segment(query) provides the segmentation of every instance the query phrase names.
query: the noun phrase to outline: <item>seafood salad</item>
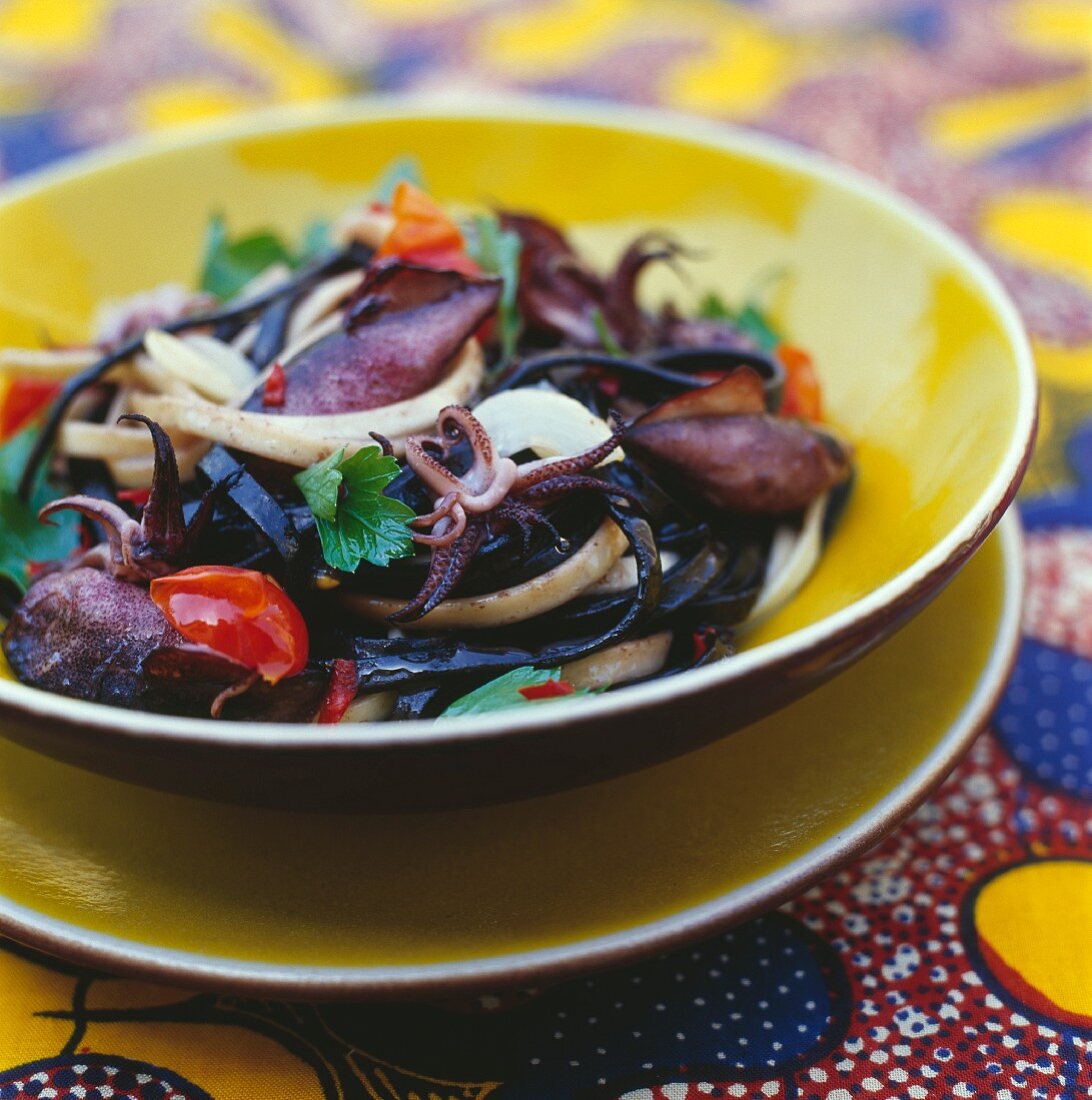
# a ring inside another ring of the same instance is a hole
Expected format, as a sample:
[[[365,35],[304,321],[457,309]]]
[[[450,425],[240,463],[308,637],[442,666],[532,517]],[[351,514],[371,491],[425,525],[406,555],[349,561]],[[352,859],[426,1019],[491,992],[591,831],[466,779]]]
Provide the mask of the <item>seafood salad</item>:
[[[527,211],[444,207],[428,194],[410,163],[399,163],[357,207],[335,221],[313,223],[295,244],[264,230],[234,236],[220,216],[211,220],[196,286],[166,285],[102,307],[87,345],[1,349],[0,560],[4,655],[16,679],[45,691],[104,704],[183,716],[324,723],[455,717],[570,700],[730,659],[747,628],[791,599],[817,562],[852,485],[852,446],[824,424],[821,389],[810,356],[778,331],[757,297],[733,305],[711,289],[695,308],[644,300],[642,278],[653,265],[687,266],[687,243],[650,228],[607,265],[585,256],[565,229]]]

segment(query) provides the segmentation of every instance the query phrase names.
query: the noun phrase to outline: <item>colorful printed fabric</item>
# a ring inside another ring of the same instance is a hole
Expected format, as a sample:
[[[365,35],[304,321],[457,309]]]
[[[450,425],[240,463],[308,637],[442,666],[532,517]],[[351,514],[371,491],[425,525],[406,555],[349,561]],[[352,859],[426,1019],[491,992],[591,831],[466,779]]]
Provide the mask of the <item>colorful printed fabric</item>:
[[[273,0],[0,0],[0,170],[11,176],[108,139],[268,103],[322,98],[356,90],[531,88],[659,104],[756,125],[854,164],[929,206],[988,257],[1019,303],[1034,341],[1044,392],[1041,440],[1021,503],[1029,535],[1029,587],[1021,658],[991,727],[937,796],[877,850],[791,904],[691,950],[528,997],[456,1006],[301,1006],[192,994],[84,973],[8,943],[0,952],[0,1067],[0,1097],[214,1100],[373,1098],[532,1100],[696,1100],[707,1097],[1074,1099],[1092,1094],[1092,422],[1092,302],[1092,11],[1083,0]]]

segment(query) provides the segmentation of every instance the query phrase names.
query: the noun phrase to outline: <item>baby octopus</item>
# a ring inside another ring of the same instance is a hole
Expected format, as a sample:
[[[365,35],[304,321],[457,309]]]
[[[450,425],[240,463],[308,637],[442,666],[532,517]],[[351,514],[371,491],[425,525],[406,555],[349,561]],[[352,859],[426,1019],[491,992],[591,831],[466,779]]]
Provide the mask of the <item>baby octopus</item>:
[[[623,431],[617,429],[603,442],[579,454],[555,459],[537,460],[518,465],[512,459],[497,455],[487,432],[467,407],[452,405],[439,412],[436,435],[411,437],[406,444],[406,462],[435,497],[435,510],[414,520],[413,527],[432,529],[414,531],[413,540],[432,549],[432,557],[426,581],[412,601],[389,618],[392,622],[409,623],[424,617],[451,592],[486,539],[514,526],[519,528],[526,548],[535,525],[543,526],[557,534],[543,507],[573,491],[588,491],[628,500],[628,493],[587,473],[617,448]],[[474,458],[465,473],[457,474],[446,464],[455,445],[466,440]]]

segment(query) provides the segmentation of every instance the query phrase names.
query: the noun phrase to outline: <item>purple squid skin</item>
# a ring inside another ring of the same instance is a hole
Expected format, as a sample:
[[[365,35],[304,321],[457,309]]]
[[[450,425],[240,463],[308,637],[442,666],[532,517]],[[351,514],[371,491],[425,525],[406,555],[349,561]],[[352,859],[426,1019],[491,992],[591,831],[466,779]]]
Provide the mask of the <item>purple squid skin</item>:
[[[249,671],[209,650],[191,644],[166,620],[144,586],[125,581],[97,568],[81,567],[45,575],[31,586],[3,632],[2,648],[14,675],[23,683],[52,693],[124,708],[208,718],[212,702],[221,691],[245,678]],[[314,717],[322,703],[328,682],[328,672],[316,666],[276,685],[260,683],[225,706],[224,717],[307,721]]]
[[[625,446],[638,458],[681,481],[715,507],[746,513],[781,514],[800,510],[847,477],[851,469],[851,448],[831,435],[797,421],[764,415],[742,415],[723,417],[706,416],[639,424],[626,435]]]
[[[262,391],[253,395],[244,408],[273,415],[328,415],[373,409],[411,398],[438,383],[451,361],[495,309],[500,296],[500,280],[473,277],[394,262],[370,272],[358,293],[361,314],[354,319],[352,307],[347,325],[313,344],[284,364],[286,380],[284,405],[277,407],[264,406]]]

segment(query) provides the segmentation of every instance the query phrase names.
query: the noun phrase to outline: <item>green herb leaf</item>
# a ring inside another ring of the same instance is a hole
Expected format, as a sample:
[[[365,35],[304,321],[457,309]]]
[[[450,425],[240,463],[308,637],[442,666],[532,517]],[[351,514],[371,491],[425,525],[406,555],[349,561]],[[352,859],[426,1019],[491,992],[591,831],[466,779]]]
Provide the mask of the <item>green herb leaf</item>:
[[[739,312],[732,311],[716,293],[711,292],[706,294],[699,305],[698,314],[702,319],[724,322],[731,324],[750,337],[762,351],[771,351],[782,342],[782,338],[770,321],[764,311],[754,299],[747,301]]]
[[[212,217],[207,230],[200,282],[200,288],[221,300],[227,300],[238,294],[253,278],[275,263],[283,263],[291,267],[295,265],[295,258],[282,241],[270,231],[259,231],[235,240],[229,238],[225,221],[218,213]]]
[[[567,695],[538,700],[529,700],[520,694],[520,689],[541,685],[547,681],[560,679],[560,669],[537,669],[530,666],[523,666],[501,675],[453,702],[441,713],[440,718],[482,714],[520,706],[535,706],[553,702],[559,699],[569,699],[590,695],[586,689],[578,689]]]
[[[414,549],[409,523],[416,517],[414,512],[406,503],[383,496],[383,490],[399,473],[399,465],[393,457],[384,456],[378,447],[362,448],[348,459],[344,458],[344,449],[296,475],[294,480],[314,514],[325,561],[334,568],[351,573],[356,571],[362,560],[384,568],[393,559],[413,555]]]
[[[339,491],[343,481],[343,475],[338,466],[343,461],[345,448],[343,446],[340,450],[296,475],[294,480],[315,517],[333,523],[336,518]]]
[[[601,311],[597,308],[591,312],[591,318],[601,345],[606,353],[613,357],[625,357],[625,351],[618,343],[610,329]]]
[[[29,581],[28,566],[30,562],[51,561],[65,557],[79,545],[79,516],[73,512],[62,512],[51,518],[53,523],[42,523],[37,518],[39,510],[58,496],[48,485],[43,474],[38,478],[27,504],[18,497],[17,486],[26,461],[33,446],[38,429],[31,426],[0,447],[0,575],[8,578],[20,591],[24,591]]]
[[[301,236],[300,244],[294,258],[294,266],[300,266],[331,251],[334,247],[332,232],[332,223],[326,219],[317,219],[306,225]]]
[[[498,275],[504,280],[498,311],[498,330],[501,346],[501,359],[498,368],[507,363],[514,353],[523,327],[517,304],[521,248],[521,240],[514,231],[503,229],[495,215],[477,215],[473,222],[473,231],[468,237],[468,250],[471,257],[487,273]]]
[[[701,319],[718,321],[735,322],[735,316],[716,292],[708,292],[701,301],[698,311],[698,315]]]
[[[371,196],[373,200],[387,205],[391,203],[395,191],[399,183],[405,181],[423,189],[422,171],[418,160],[412,156],[400,156],[390,163],[383,171],[373,186]]]
[[[782,342],[779,335],[761,310],[754,303],[747,303],[741,311],[736,321],[739,328],[753,339],[760,349],[767,352],[771,351]]]

